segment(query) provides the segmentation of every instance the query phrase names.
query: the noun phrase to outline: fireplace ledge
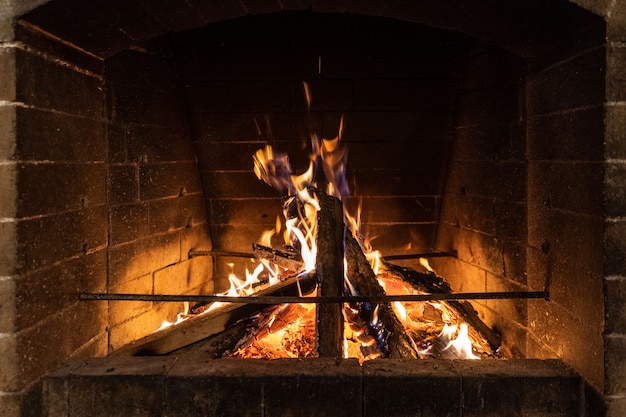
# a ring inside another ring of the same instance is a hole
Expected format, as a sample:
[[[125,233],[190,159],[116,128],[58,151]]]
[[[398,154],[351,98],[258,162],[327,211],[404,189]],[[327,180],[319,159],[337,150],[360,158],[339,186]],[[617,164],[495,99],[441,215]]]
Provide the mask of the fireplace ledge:
[[[44,405],[49,417],[90,415],[177,416],[234,415],[257,416],[291,415],[394,416],[398,415],[439,416],[592,416],[585,403],[588,392],[582,378],[558,360],[397,360],[383,359],[367,362],[362,366],[354,359],[284,359],[272,360],[240,359],[208,359],[195,354],[163,357],[120,357],[96,358],[68,363],[44,379]]]

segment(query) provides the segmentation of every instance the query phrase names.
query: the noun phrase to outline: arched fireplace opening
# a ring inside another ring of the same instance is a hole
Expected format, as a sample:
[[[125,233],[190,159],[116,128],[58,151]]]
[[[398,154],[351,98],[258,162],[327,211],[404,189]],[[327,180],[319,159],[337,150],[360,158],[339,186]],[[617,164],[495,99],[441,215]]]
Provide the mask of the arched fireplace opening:
[[[5,397],[15,410],[38,396],[40,379],[71,357],[102,357],[147,334],[180,312],[180,304],[112,301],[94,303],[77,301],[80,292],[202,294],[225,290],[229,256],[189,257],[190,249],[245,253],[263,230],[272,227],[280,210],[280,196],[253,176],[251,155],[266,144],[287,152],[296,170],[306,169],[311,131],[329,139],[337,135],[343,118],[342,140],[351,147],[347,166],[352,195],[345,203],[350,209],[362,201],[364,230],[385,256],[426,250],[457,251],[457,257],[433,260],[433,267],[458,291],[542,291],[547,285],[551,300],[493,300],[473,303],[483,321],[500,333],[511,356],[542,359],[559,358],[582,376],[592,391],[619,394],[620,375],[609,369],[619,338],[605,336],[605,311],[619,311],[619,256],[612,257],[615,231],[604,241],[605,226],[619,216],[619,188],[606,174],[619,177],[619,169],[611,165],[620,150],[606,147],[606,21],[568,2],[491,5],[443,2],[426,7],[393,2],[366,5],[271,2],[261,7],[239,1],[209,5],[199,1],[162,2],[159,8],[139,1],[89,4],[66,0],[53,0],[16,19],[14,39],[3,44],[3,64],[14,77],[3,89],[2,116],[13,128],[4,164],[12,197],[2,224],[14,255],[4,265],[7,298],[15,307],[5,321],[6,351],[16,360],[6,363]],[[311,103],[308,109],[303,81],[310,87]]]

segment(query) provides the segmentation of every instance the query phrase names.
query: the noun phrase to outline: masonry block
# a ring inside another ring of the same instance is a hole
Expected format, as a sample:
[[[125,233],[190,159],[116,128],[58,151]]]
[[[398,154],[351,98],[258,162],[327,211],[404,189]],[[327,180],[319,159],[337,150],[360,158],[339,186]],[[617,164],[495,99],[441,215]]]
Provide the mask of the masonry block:
[[[140,198],[142,201],[167,197],[172,197],[181,196],[188,193],[194,193],[201,192],[202,188],[199,177],[196,162],[177,162],[169,164],[147,164],[139,166],[139,186]]]
[[[180,235],[178,231],[166,234],[139,239],[129,243],[115,246],[109,249],[109,286],[114,287],[128,281],[143,275],[152,273],[154,271],[179,261],[181,256],[180,251]]]
[[[82,73],[31,53],[19,50],[16,57],[16,64],[23,70],[18,77],[16,87],[16,99],[29,105],[44,109],[59,111],[95,119],[101,119],[103,115],[103,84],[101,79],[96,76]]]
[[[386,361],[369,361],[363,365],[363,416],[404,416],[408,415],[440,417],[450,417],[460,415],[462,393],[461,376],[454,371],[454,366],[451,362],[443,361],[423,361],[418,368],[410,361],[394,361],[390,363]]]
[[[579,376],[564,367],[555,373],[553,366],[543,366],[539,361],[530,361],[535,363],[532,367],[528,367],[523,361],[501,361],[492,363],[493,367],[489,370],[483,369],[482,375],[463,375],[463,416],[479,416],[530,415],[539,417],[572,416],[577,415],[581,401],[582,383]],[[468,362],[459,366],[463,365],[472,366]],[[514,377],[504,376],[514,374]]]

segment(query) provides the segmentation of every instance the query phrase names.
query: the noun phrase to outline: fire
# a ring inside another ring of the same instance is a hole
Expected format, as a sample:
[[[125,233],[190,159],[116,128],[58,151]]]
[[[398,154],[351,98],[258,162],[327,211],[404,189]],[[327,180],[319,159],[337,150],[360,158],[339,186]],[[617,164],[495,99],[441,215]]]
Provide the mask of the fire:
[[[343,200],[350,194],[346,174],[348,148],[341,141],[344,125],[342,116],[336,138],[322,140],[315,134],[311,134],[311,152],[309,166],[301,175],[295,175],[286,153],[276,152],[270,144],[253,154],[254,172],[258,178],[283,194],[283,218],[277,217],[275,228],[262,233],[260,243],[270,249],[273,237],[282,238],[285,246],[300,254],[304,267],[297,273],[308,273],[315,270],[317,253],[317,216],[320,206],[314,190],[317,190],[316,173],[323,172],[326,181],[328,194]],[[310,357],[316,356],[316,309],[313,303],[275,305],[259,314],[247,337],[240,341],[230,355],[234,357],[269,358]],[[421,358],[433,357],[480,358],[473,351],[473,346],[480,345],[477,336],[470,331],[465,323],[455,322],[454,315],[444,303],[428,302],[393,302],[391,306]],[[378,320],[378,304],[370,310],[369,323],[364,323],[358,303],[343,305],[344,327],[343,357],[356,357],[361,362],[383,356],[384,324]],[[360,238],[359,242],[380,284],[388,295],[406,295],[419,293],[411,285],[387,271],[379,251],[375,251],[367,239]],[[269,286],[279,282],[284,271],[278,266],[262,258],[252,273],[246,271],[246,279],[240,279],[232,273],[229,275],[230,289],[223,295],[236,296],[250,295],[261,284],[259,277],[264,271],[269,278]],[[358,236],[362,206],[360,202],[354,217],[344,209],[344,222]],[[344,286],[347,294],[359,295],[344,272]],[[434,273],[427,260],[419,259],[424,270]],[[310,90],[305,82],[305,96],[309,107],[311,98]],[[224,304],[218,302],[211,305],[206,311],[214,310]]]

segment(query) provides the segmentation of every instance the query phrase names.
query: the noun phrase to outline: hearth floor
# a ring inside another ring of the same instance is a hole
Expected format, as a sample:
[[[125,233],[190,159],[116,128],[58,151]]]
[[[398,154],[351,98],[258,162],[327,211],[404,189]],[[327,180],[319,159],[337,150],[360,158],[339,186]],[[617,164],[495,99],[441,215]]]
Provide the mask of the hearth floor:
[[[50,417],[85,416],[164,416],[177,417],[208,416],[341,416],[349,417],[379,416],[461,417],[510,416],[567,417],[592,415],[585,408],[585,384],[581,377],[556,360],[399,360],[381,359],[367,362],[360,366],[357,360],[329,359],[209,359],[199,351],[169,356],[96,358],[68,363],[45,379],[43,390],[46,415]]]

